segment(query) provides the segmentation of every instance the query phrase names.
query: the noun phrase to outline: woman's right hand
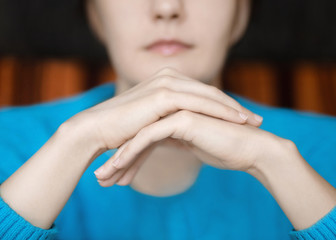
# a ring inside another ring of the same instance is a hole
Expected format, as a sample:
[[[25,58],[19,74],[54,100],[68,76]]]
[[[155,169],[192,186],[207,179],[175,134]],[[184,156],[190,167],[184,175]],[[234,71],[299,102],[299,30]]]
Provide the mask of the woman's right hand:
[[[118,95],[76,115],[67,121],[74,124],[75,127],[79,123],[84,123],[85,127],[81,124],[86,130],[86,135],[103,151],[110,149],[118,148],[128,140],[134,137],[141,129],[165,116],[181,110],[188,110],[239,124],[249,124],[257,127],[260,126],[262,119],[257,117],[250,111],[242,106],[236,101],[217,88],[206,84],[183,75],[174,69],[168,68],[164,68],[158,72],[149,79]]]

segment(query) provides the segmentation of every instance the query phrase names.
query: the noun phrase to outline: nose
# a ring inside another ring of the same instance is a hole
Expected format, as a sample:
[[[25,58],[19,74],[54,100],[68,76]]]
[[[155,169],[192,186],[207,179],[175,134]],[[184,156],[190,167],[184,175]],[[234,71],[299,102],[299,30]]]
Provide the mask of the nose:
[[[154,20],[176,20],[181,19],[183,12],[182,0],[153,0],[153,7],[152,12],[153,10],[153,16]]]

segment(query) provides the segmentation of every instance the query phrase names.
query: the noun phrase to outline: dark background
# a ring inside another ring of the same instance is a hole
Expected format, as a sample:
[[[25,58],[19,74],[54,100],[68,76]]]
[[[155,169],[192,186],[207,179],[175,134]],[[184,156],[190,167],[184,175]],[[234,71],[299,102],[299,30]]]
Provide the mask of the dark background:
[[[244,38],[232,51],[232,59],[256,59],[282,61],[305,59],[332,61],[336,60],[336,0],[256,0],[249,26]],[[0,55],[36,56],[43,57],[80,57],[89,61],[106,61],[107,57],[103,48],[90,32],[81,10],[81,1],[77,0],[0,0]]]

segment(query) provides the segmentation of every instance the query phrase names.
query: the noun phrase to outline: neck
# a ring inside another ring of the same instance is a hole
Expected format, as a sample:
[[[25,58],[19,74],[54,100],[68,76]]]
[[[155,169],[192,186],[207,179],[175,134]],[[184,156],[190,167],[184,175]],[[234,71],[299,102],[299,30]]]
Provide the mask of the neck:
[[[192,186],[197,178],[200,169],[203,163],[195,157],[184,145],[181,141],[169,138],[169,139],[164,140],[157,143],[143,152],[140,157],[146,158],[143,164],[138,171],[130,186],[137,191],[146,194],[156,196],[168,196],[178,194],[184,192]],[[134,86],[125,81],[118,79],[116,82],[116,96]],[[220,78],[216,78],[211,84],[220,88]]]

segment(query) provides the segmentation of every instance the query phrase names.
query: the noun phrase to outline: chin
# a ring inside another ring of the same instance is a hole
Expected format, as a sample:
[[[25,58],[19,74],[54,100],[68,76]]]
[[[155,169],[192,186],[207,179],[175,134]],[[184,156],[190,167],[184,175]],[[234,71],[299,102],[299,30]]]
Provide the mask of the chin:
[[[126,81],[132,86],[148,79],[161,69],[168,67],[174,68],[184,75],[199,81],[209,84],[220,74],[223,63],[223,58],[217,55],[213,56],[210,54],[204,54],[204,52],[199,49],[193,49],[195,50],[182,52],[169,56],[163,56],[156,53],[145,51],[129,51],[122,53],[115,51],[113,56],[113,50],[110,55],[112,59],[118,59],[118,61],[112,61],[117,75],[122,79]]]

